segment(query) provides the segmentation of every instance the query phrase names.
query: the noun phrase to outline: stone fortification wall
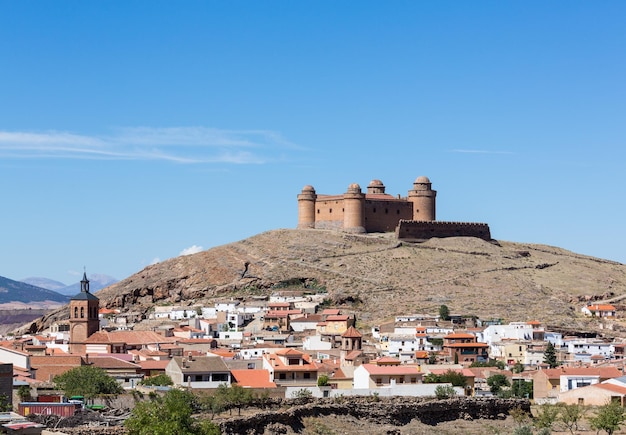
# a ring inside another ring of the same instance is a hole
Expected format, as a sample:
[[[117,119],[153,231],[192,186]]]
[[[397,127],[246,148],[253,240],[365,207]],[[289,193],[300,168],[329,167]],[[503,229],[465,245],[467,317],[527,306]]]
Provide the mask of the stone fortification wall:
[[[484,223],[458,222],[426,221],[400,220],[396,229],[396,235],[399,240],[426,240],[435,237],[476,237],[487,241],[491,240],[490,230],[488,224]]]
[[[401,219],[412,219],[413,209],[412,205],[409,201],[399,200],[390,201],[388,200],[367,200],[364,204],[364,224],[367,232],[393,232]]]
[[[294,400],[295,405],[283,411],[262,412],[251,416],[235,418],[219,423],[224,435],[247,434],[264,434],[266,427],[285,426],[296,432],[303,427],[302,419],[309,417],[321,417],[330,415],[347,416],[366,422],[378,423],[383,422],[399,426],[405,425],[415,418],[424,423],[434,425],[440,422],[462,419],[491,419],[502,418],[508,414],[511,409],[518,408],[530,413],[530,402],[525,399],[473,398],[456,398],[444,400],[399,397],[387,398],[377,398],[371,397],[359,398],[352,397],[321,400],[299,402]]]

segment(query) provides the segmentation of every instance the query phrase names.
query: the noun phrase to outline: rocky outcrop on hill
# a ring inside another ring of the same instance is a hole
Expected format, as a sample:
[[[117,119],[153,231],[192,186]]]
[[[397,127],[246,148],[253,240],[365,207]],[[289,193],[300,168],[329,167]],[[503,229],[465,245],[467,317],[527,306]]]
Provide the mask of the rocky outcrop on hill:
[[[266,433],[302,433],[304,418],[321,417],[332,415],[349,416],[356,419],[362,423],[385,424],[401,427],[416,419],[433,426],[441,422],[462,419],[467,420],[504,418],[511,409],[519,408],[530,414],[530,402],[524,399],[476,398],[455,398],[444,400],[438,400],[419,398],[395,397],[380,399],[369,397],[342,397],[334,399],[319,400],[301,405],[295,405],[283,411],[262,412],[250,416],[230,419],[219,424],[224,435],[244,434],[255,435],[262,435]]]
[[[279,289],[327,291],[330,302],[346,310],[358,313],[361,324],[376,324],[399,314],[416,313],[436,313],[442,304],[448,305],[450,312],[487,318],[501,318],[505,321],[538,320],[550,326],[565,325],[583,330],[598,326],[581,315],[580,311],[585,295],[626,295],[626,265],[577,254],[554,247],[498,241],[493,242],[467,237],[432,239],[422,243],[399,242],[392,234],[371,234],[359,235],[320,230],[294,230],[269,231],[241,241],[217,247],[192,255],[178,257],[150,266],[131,276],[96,293],[102,306],[146,314],[156,304],[180,304],[209,303],[218,298],[248,298],[269,294]],[[67,317],[66,311],[58,311],[30,326],[31,331],[40,330],[54,320]]]

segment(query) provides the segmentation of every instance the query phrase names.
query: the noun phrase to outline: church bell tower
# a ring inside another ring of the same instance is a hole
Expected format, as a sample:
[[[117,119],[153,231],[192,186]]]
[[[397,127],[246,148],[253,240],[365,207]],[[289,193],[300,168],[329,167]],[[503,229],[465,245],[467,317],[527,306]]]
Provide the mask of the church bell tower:
[[[99,330],[99,299],[89,291],[89,282],[85,272],[81,281],[81,292],[70,299],[70,335],[69,352],[73,354],[85,354],[85,342],[91,335]]]

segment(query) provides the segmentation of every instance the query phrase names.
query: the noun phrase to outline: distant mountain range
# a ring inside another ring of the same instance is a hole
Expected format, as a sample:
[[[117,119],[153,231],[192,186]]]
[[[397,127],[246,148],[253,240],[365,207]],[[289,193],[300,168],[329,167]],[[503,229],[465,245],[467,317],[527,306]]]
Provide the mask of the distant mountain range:
[[[0,304],[5,304],[18,302],[26,304],[32,304],[34,308],[41,308],[38,303],[49,302],[55,302],[61,304],[69,303],[69,297],[58,292],[19,281],[16,281],[0,276]]]
[[[70,285],[67,285],[58,281],[40,277],[30,277],[21,280],[20,282],[45,289],[54,291],[63,295],[73,296],[79,293],[81,289],[80,281]],[[90,291],[95,292],[119,281],[118,280],[110,276],[102,274],[89,274],[88,278],[90,282]]]

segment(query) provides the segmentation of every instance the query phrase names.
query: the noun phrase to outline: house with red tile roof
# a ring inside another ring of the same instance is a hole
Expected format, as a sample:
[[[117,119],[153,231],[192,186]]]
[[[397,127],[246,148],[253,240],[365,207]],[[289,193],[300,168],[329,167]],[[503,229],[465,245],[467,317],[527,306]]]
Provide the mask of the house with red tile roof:
[[[323,317],[325,317],[324,321],[318,323],[317,328],[317,335],[326,335],[341,336],[350,326],[354,326],[355,322],[355,317],[352,315],[347,315],[339,314],[337,315],[328,315]]]
[[[280,386],[284,385],[295,386],[316,386],[319,369],[319,365],[307,354],[295,349],[282,349],[272,353],[263,355],[263,368],[269,371],[270,375],[270,380]]]
[[[144,378],[165,374],[165,370],[170,361],[169,359],[165,360],[150,360],[140,361],[136,363],[140,368],[140,372]]]
[[[559,396],[559,394],[574,389],[603,382],[614,378],[618,378],[623,375],[622,371],[618,368],[614,366],[594,367],[563,367],[538,370],[533,376],[533,396],[535,400],[556,400]]]
[[[90,356],[88,361],[92,366],[100,368],[107,372],[107,374],[115,379],[125,388],[134,388],[143,378],[143,374],[140,365],[111,356]]]
[[[279,310],[269,311],[264,314],[263,321],[263,328],[267,330],[271,330],[283,332],[289,332],[291,328],[290,327],[290,322],[292,317],[299,317],[303,315],[301,310]]]
[[[488,360],[488,352],[489,344],[477,342],[477,339],[475,335],[468,333],[456,332],[447,335],[442,338],[444,339],[442,354],[446,356],[449,362],[453,361],[461,363],[483,362]]]
[[[591,304],[582,308],[581,310],[584,314],[588,316],[601,317],[616,317],[616,310],[615,306],[608,304]]]
[[[354,389],[371,389],[385,387],[393,387],[397,385],[421,383],[424,375],[419,366],[406,364],[401,365],[379,364],[363,364],[354,369],[353,380]]]
[[[34,356],[30,357],[30,366],[35,375],[36,380],[47,382],[51,382],[55,376],[60,375],[74,368],[88,364],[83,357],[79,355],[66,355],[64,356]]]
[[[611,402],[618,402],[622,408],[626,405],[626,384],[616,384],[606,381],[604,382],[590,385],[560,393],[558,396],[558,402],[573,405],[596,406],[601,406]]]
[[[138,349],[160,350],[161,345],[172,344],[176,343],[176,339],[172,337],[165,337],[153,331],[98,331],[93,334],[83,342],[87,354],[118,353],[126,353],[132,349]]]
[[[14,349],[11,342],[3,342],[0,345],[0,360],[4,363],[12,363],[14,367],[18,367],[26,371],[31,371],[31,359],[28,353],[18,349],[19,346],[15,343],[16,345]]]
[[[175,385],[184,386],[191,388],[217,388],[223,384],[230,387],[232,377],[230,371],[220,356],[193,356],[191,357],[174,357],[166,367],[166,373],[172,380]]]
[[[277,387],[275,383],[270,380],[270,372],[265,369],[242,369],[238,370],[230,370],[233,377],[233,382],[244,388],[267,389],[272,389]]]

